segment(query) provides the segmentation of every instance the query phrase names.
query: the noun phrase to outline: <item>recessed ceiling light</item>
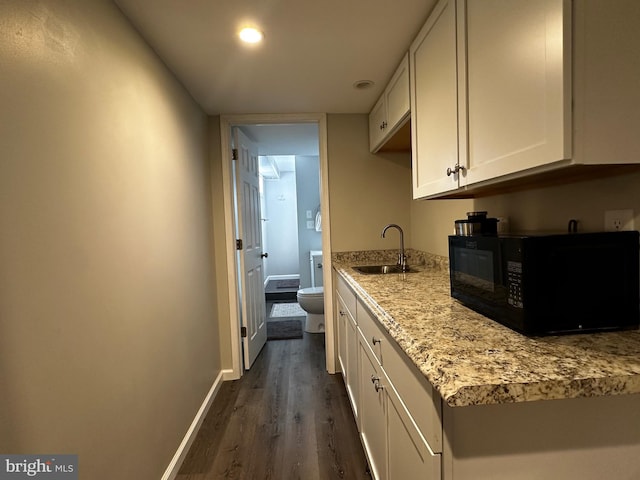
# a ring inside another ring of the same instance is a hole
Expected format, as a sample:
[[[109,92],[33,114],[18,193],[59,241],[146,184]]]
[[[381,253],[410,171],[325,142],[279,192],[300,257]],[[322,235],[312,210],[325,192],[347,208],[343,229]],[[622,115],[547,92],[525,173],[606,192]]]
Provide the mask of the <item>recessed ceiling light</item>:
[[[262,32],[256,28],[250,27],[246,27],[240,30],[239,35],[240,39],[244,42],[253,44],[258,43],[262,41],[264,36]]]
[[[353,86],[354,88],[360,90],[367,89],[373,86],[375,82],[374,82],[370,80],[359,80],[355,82],[354,81]]]

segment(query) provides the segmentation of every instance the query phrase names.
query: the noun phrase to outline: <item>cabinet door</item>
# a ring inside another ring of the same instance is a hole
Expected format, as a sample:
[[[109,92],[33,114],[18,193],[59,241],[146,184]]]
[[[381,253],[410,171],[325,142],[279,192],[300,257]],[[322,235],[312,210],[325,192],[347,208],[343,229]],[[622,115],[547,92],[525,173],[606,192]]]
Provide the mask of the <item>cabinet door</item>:
[[[381,368],[363,338],[360,338],[359,344],[360,376],[360,427],[362,440],[371,471],[372,479],[377,480],[383,480],[387,478],[386,473],[386,425],[384,383],[381,372]]]
[[[418,198],[452,190],[458,188],[458,174],[447,175],[447,169],[456,167],[459,160],[458,133],[457,65],[456,40],[456,9],[455,0],[441,0],[436,7],[410,48],[410,68],[412,129],[412,159],[413,197]]]
[[[408,55],[405,55],[385,91],[385,96],[387,107],[387,126],[385,130],[390,134],[406,119],[410,111],[409,76],[409,70]]]
[[[467,170],[461,179],[462,183],[470,184],[571,158],[570,73],[571,32],[570,19],[570,0],[531,1],[527,0],[460,0],[459,13],[466,27],[460,37],[460,56],[466,51],[466,102],[468,110],[468,123]]]
[[[336,290],[337,308],[338,352],[338,360],[341,372],[346,386],[347,380],[348,365],[347,362],[347,325],[346,327],[348,311],[340,295]]]
[[[370,151],[374,152],[382,142],[385,135],[386,120],[387,116],[385,97],[382,95],[369,114],[369,129]]]
[[[385,389],[387,400],[388,461],[388,479],[402,479],[441,480],[441,455],[433,453],[415,425],[393,387],[389,384]]]
[[[358,345],[358,336],[356,322],[349,312],[347,313],[346,320],[346,342],[347,364],[347,374],[346,387],[351,403],[357,425],[360,426],[359,403],[359,380],[358,376],[359,372],[358,364],[359,360]]]

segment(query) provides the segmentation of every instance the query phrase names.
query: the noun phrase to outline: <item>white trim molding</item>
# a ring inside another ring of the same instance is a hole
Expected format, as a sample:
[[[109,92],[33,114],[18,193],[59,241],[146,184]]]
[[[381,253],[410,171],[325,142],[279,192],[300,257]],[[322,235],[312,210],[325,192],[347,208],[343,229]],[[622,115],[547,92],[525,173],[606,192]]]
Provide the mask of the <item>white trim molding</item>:
[[[277,274],[275,275],[268,275],[264,282],[265,288],[270,280],[286,280],[299,279],[301,275],[297,274]]]
[[[236,262],[232,168],[231,132],[233,126],[264,124],[314,123],[318,124],[320,170],[322,250],[326,267],[323,272],[325,311],[332,317],[333,305],[330,251],[329,183],[327,143],[327,119],[324,113],[310,113],[308,114],[270,114],[224,115],[220,116],[220,132],[225,214],[225,226],[226,250],[229,286],[230,324],[230,333],[232,372],[229,376],[236,380],[243,375],[242,352],[242,339],[240,335],[240,305],[239,307],[237,268]],[[326,322],[325,338],[326,366],[328,373],[336,373],[335,345],[335,336],[332,318]]]
[[[160,480],[173,480],[175,479],[186,456],[208,412],[210,407],[218,392],[223,382],[226,370],[221,370],[218,374],[198,411],[177,450]]]

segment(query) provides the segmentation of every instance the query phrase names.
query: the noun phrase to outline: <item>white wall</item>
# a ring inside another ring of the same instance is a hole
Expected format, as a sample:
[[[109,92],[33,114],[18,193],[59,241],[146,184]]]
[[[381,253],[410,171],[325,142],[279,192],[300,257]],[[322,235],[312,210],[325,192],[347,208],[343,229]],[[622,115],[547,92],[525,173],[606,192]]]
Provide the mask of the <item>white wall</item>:
[[[311,286],[311,272],[309,251],[322,249],[322,233],[315,231],[315,215],[320,204],[320,168],[318,156],[296,156],[296,181],[297,203],[298,232],[300,277],[300,287],[305,288]],[[311,221],[314,225],[312,229],[307,228],[307,221]],[[306,214],[307,210],[311,212],[312,218],[308,219]],[[318,286],[323,284],[318,282]]]
[[[210,172],[207,147],[207,118],[110,0],[2,0],[0,8],[0,294],[0,453],[78,453],[82,479],[160,479],[220,368],[215,282],[213,277]]]
[[[300,268],[298,257],[298,236],[297,213],[296,182],[295,172],[285,171],[280,174],[280,179],[264,179],[265,212],[263,212],[263,218],[268,218],[266,227],[267,235],[266,243],[269,256],[265,262],[265,271],[267,275],[278,275],[299,274]]]

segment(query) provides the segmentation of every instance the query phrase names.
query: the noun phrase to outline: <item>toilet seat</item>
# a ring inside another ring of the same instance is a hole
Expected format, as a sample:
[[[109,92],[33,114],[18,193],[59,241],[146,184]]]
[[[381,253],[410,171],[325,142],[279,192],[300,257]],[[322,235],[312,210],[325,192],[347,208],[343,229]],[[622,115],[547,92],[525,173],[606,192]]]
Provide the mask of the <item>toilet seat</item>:
[[[305,288],[298,290],[297,294],[298,296],[302,296],[310,298],[319,297],[323,297],[324,292],[323,291],[323,287],[308,287],[310,288]]]

